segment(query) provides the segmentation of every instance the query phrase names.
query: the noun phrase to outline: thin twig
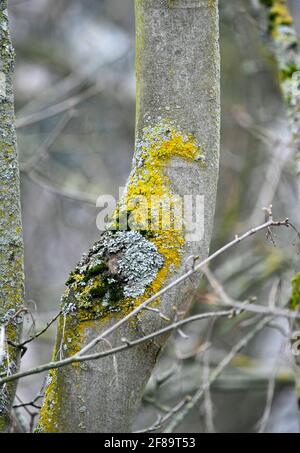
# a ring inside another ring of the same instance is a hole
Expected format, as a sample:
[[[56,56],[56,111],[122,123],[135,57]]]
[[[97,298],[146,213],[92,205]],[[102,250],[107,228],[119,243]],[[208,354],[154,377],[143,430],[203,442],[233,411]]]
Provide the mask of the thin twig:
[[[160,429],[162,427],[177,413],[189,402],[191,398],[190,396],[187,396],[165,414],[164,416],[159,416],[156,422],[152,425],[144,429],[135,432],[138,433],[146,433],[156,431]]]
[[[256,335],[259,332],[269,323],[272,318],[268,317],[262,320],[245,336],[238,342],[218,365],[212,372],[208,380],[194,395],[180,411],[178,411],[176,416],[167,427],[165,431],[167,433],[171,433],[183,420],[195,406],[203,396],[206,389],[212,382],[216,380],[223,371],[231,362],[239,351],[245,347]]]
[[[99,83],[90,87],[81,93],[77,95],[72,96],[67,99],[56,104],[45,108],[39,111],[17,119],[16,122],[16,127],[21,128],[41,121],[48,118],[55,116],[60,113],[66,112],[66,111],[74,109],[77,105],[85,101],[94,96],[103,90],[103,85]]]
[[[267,222],[257,227],[252,229],[240,236],[236,236],[234,240],[230,242],[221,248],[197,265],[195,265],[187,272],[138,306],[130,313],[94,339],[73,356],[56,362],[51,362],[37,367],[30,370],[18,373],[12,376],[7,376],[0,380],[0,384],[26,376],[39,373],[50,369],[62,367],[72,363],[89,360],[97,359],[108,355],[112,353],[116,353],[140,343],[153,338],[169,331],[176,329],[180,326],[197,319],[207,316],[207,317],[214,316],[213,313],[191,317],[185,320],[180,321],[164,328],[145,337],[130,342],[109,351],[102,352],[88,355],[84,355],[92,348],[117,329],[148,306],[152,302],[177,285],[181,283],[198,271],[215,258],[242,241],[260,231],[274,227],[284,226],[289,227],[290,225],[289,220],[279,221],[274,221],[272,217]],[[300,314],[289,310],[277,310],[278,315],[285,316],[291,318],[300,318]],[[263,314],[275,314],[267,308],[257,306],[255,312],[260,312]],[[251,306],[248,311],[253,311]],[[245,309],[243,303],[241,308]]]
[[[99,359],[110,355],[115,354],[157,337],[171,331],[175,330],[179,327],[195,321],[206,319],[213,317],[229,317],[232,313],[232,309],[228,310],[212,312],[196,315],[190,317],[172,324],[143,337],[131,341],[123,339],[123,344],[114,348],[104,351],[84,356],[80,356],[77,354],[65,359],[58,361],[50,362],[31,369],[8,376],[0,379],[0,385],[12,381],[28,376],[41,373],[48,370],[60,368],[69,364],[93,360]],[[104,339],[98,339],[98,342],[102,341]]]
[[[235,239],[228,243],[198,264],[191,267],[191,269],[152,296],[137,307],[131,312],[100,335],[85,346],[77,355],[81,356],[89,350],[103,338],[109,335],[130,319],[135,316],[151,303],[164,294],[190,277],[190,276],[199,271],[208,263],[234,246],[253,235],[263,230],[281,226],[289,227],[290,223],[288,219],[281,221],[274,221],[272,217],[263,224],[248,231],[240,236],[236,235]],[[300,316],[296,313],[283,309],[281,315],[294,318]]]
[[[251,300],[241,301],[236,301],[229,296],[225,291],[222,285],[218,281],[215,277],[211,270],[206,266],[203,268],[203,272],[210,284],[213,289],[224,305],[232,307],[236,309],[237,314],[243,311],[263,315],[271,315],[280,317],[284,317],[294,319],[299,318],[299,313],[291,311],[287,309],[267,306],[263,306],[256,304]]]
[[[27,344],[33,341],[38,338],[46,332],[49,328],[58,318],[62,313],[62,311],[59,311],[46,325],[46,326],[34,335],[31,336],[31,337],[16,346],[21,348],[23,347]]]
[[[85,203],[96,208],[96,203],[97,197],[90,193],[84,192],[70,188],[66,187],[55,187],[50,181],[48,182],[44,176],[41,176],[41,173],[36,170],[33,170],[24,174],[31,181],[43,189],[55,195],[69,199],[76,202]]]
[[[281,354],[283,353],[286,346],[286,337],[281,345],[272,375],[269,380],[267,392],[266,405],[261,419],[258,424],[258,432],[263,434],[266,430],[270,418],[274,397],[275,394],[276,378],[280,364],[281,358]]]
[[[42,144],[38,148],[34,153],[33,156],[28,159],[24,164],[20,163],[20,172],[29,172],[32,168],[36,166],[39,161],[43,158],[50,148],[55,142],[70,121],[74,117],[75,113],[73,110],[70,110],[64,114],[64,115],[54,128],[48,135]]]
[[[213,405],[211,397],[210,385],[207,385],[209,381],[210,375],[210,347],[204,352],[203,363],[203,377],[205,389],[204,394],[205,418],[206,429],[208,433],[215,433],[214,420],[214,412]],[[212,334],[216,318],[211,321],[206,339],[207,343],[211,341]]]

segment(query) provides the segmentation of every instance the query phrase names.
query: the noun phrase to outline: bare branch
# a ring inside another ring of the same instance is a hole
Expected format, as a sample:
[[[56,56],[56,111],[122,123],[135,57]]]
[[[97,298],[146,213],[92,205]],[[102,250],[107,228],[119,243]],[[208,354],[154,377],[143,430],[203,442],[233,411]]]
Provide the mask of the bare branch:
[[[143,337],[130,341],[126,339],[123,344],[114,348],[100,352],[88,355],[79,355],[82,351],[68,358],[57,361],[44,364],[26,371],[17,373],[0,379],[0,385],[12,381],[28,376],[41,373],[48,370],[60,368],[70,364],[75,363],[99,359],[122,351],[133,347],[139,344],[150,340],[171,331],[175,330],[179,327],[195,321],[206,319],[213,317],[227,317],[232,315],[232,310],[220,311],[212,312],[196,315],[190,317],[172,324]],[[98,342],[105,340],[102,337]]]
[[[187,279],[196,272],[202,270],[205,265],[234,246],[253,235],[263,230],[281,226],[289,227],[290,225],[288,218],[282,221],[274,221],[272,217],[263,224],[248,231],[240,236],[236,235],[235,239],[225,245],[197,265],[193,265],[191,269],[165,287],[138,306],[130,313],[100,335],[85,346],[77,355],[83,355],[100,341],[98,340],[109,335],[130,319],[135,316],[152,302],[167,292]],[[295,318],[300,317],[297,313],[291,312],[287,310],[283,310],[280,315]],[[266,313],[263,307],[262,306],[263,313]]]
[[[16,120],[16,127],[21,128],[39,122],[43,120],[57,115],[64,112],[74,109],[78,105],[83,102],[89,99],[99,93],[103,90],[103,84],[99,83],[90,87],[81,93],[73,96],[63,101],[39,111],[20,118]]]
[[[27,344],[33,341],[38,338],[45,333],[48,329],[58,318],[61,315],[62,311],[59,311],[46,325],[46,326],[34,335],[33,335],[29,338],[16,346],[19,347],[23,347]]]
[[[38,148],[34,153],[32,157],[27,160],[24,164],[20,164],[20,172],[29,172],[32,168],[36,166],[39,161],[46,155],[49,149],[57,139],[65,128],[71,119],[75,116],[75,111],[71,110],[65,113],[65,114],[48,135],[42,144]]]
[[[200,388],[181,410],[178,411],[176,416],[172,421],[167,427],[165,431],[167,433],[171,433],[182,421],[195,406],[203,396],[206,390],[211,384],[212,382],[216,380],[223,371],[231,362],[239,351],[245,347],[256,335],[258,333],[269,323],[272,318],[268,317],[262,320],[245,336],[238,342],[211,373],[209,378],[205,384]]]
[[[200,263],[194,266],[187,272],[154,295],[137,307],[130,313],[89,343],[77,353],[71,357],[54,362],[50,362],[32,369],[6,377],[0,380],[0,385],[7,382],[55,368],[59,368],[77,362],[96,359],[122,351],[123,349],[130,348],[144,341],[149,340],[181,326],[189,322],[207,317],[218,316],[218,312],[194,316],[181,321],[176,322],[145,337],[129,342],[127,341],[122,345],[108,351],[87,355],[85,355],[88,351],[114,331],[148,306],[150,303],[175,286],[179,284],[204,267],[208,263],[218,256],[237,244],[260,231],[274,227],[282,226],[289,227],[290,225],[288,218],[282,221],[274,221],[270,214],[270,219],[262,225],[252,229],[240,236],[236,236],[234,240],[222,247]],[[266,315],[273,315],[284,316],[293,319],[297,318],[300,319],[299,313],[284,309],[272,309],[253,304],[249,305],[244,303],[235,302],[228,299],[228,305],[236,308]],[[232,311],[228,312],[223,312],[223,316],[232,315]]]
[[[222,285],[218,281],[215,277],[211,270],[204,266],[203,271],[211,286],[222,302],[224,304],[232,307],[236,309],[236,314],[239,314],[243,311],[245,311],[262,315],[272,315],[280,317],[285,317],[294,319],[299,318],[298,313],[284,308],[277,308],[274,306],[263,306],[253,303],[252,299],[244,301],[236,301],[229,296],[225,291]]]

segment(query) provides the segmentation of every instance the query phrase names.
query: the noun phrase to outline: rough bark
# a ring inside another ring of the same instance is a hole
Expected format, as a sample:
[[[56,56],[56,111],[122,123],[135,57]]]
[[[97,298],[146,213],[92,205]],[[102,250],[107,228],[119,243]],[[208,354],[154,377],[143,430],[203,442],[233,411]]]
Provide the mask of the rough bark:
[[[12,82],[14,63],[14,51],[10,40],[6,0],[0,0],[0,327],[1,331],[0,358],[0,373],[7,374],[17,372],[19,360],[19,351],[7,342],[19,343],[22,325],[22,315],[16,316],[17,312],[22,308],[24,303],[23,286],[23,248],[21,220],[19,184],[19,173],[17,156],[13,90]],[[15,391],[15,383],[0,386],[0,431],[6,431],[9,426],[9,416]]]
[[[155,232],[147,225],[139,231],[105,232],[71,274],[63,298],[64,314],[60,319],[54,356],[55,360],[73,354],[138,305],[184,271],[187,258],[196,254],[202,259],[208,255],[213,222],[219,163],[219,77],[218,10],[217,0],[136,0],[137,98],[136,129],[136,143],[132,169],[126,189],[114,216],[120,224],[124,214],[130,214],[135,224],[139,222],[132,207],[134,198],[141,194],[148,200],[151,196],[204,195],[204,235],[199,229],[198,238],[192,238],[181,228],[164,229],[158,218]],[[167,337],[141,345],[116,356],[51,371],[38,427],[41,432],[130,432],[147,382],[155,364],[157,356]],[[100,342],[92,351],[105,349],[120,343],[124,337],[130,340],[146,334],[167,323],[155,313],[143,310],[139,315],[108,337],[109,342]],[[199,281],[195,278],[163,295],[155,306],[171,319],[175,317],[174,306],[179,310],[187,307],[191,285],[195,287]],[[177,210],[173,205],[171,214],[175,219]]]

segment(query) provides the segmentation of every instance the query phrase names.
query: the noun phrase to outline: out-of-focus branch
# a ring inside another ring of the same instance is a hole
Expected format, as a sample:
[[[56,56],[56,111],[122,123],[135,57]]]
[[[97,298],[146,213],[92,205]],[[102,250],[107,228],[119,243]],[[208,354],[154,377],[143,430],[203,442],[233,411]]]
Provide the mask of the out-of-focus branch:
[[[267,30],[270,38],[272,51],[278,66],[278,77],[286,108],[289,121],[292,138],[296,152],[295,158],[296,164],[296,173],[298,180],[298,197],[300,200],[300,48],[292,17],[289,12],[287,0],[260,0],[260,4],[266,8],[267,14]],[[299,308],[300,303],[299,294],[299,288],[300,274],[298,272],[292,281],[293,285],[292,295],[293,303],[292,301],[293,308]]]
[[[35,340],[44,334],[54,322],[58,319],[62,312],[60,310],[46,325],[45,327],[35,334],[33,335],[29,338],[25,340],[16,347],[23,348],[29,343]]]
[[[90,342],[74,355],[67,358],[55,362],[51,362],[26,371],[9,376],[0,379],[0,385],[29,375],[40,373],[47,370],[61,368],[69,364],[96,359],[117,353],[168,332],[176,329],[185,324],[202,318],[218,316],[218,312],[197,315],[174,323],[167,326],[148,335],[133,341],[123,338],[123,344],[106,351],[87,355],[86,353],[99,343],[106,340],[106,338],[143,310],[147,309],[148,305],[159,297],[184,281],[196,272],[202,270],[204,266],[215,258],[243,240],[256,233],[265,229],[270,233],[270,228],[282,226],[293,227],[287,219],[283,221],[274,221],[271,209],[268,209],[269,215],[269,220],[265,223],[257,227],[250,230],[241,236],[236,236],[235,239],[214,253],[197,265],[194,264],[190,270],[148,299],[137,307],[126,316],[107,329],[100,335]],[[222,299],[225,304],[235,309],[235,311],[223,312],[222,316],[227,316],[231,313],[241,312],[245,310],[250,312],[267,316],[284,316],[291,319],[300,319],[300,313],[284,309],[263,306],[234,301],[223,291]],[[209,275],[208,270],[206,270],[206,275]],[[210,278],[212,282],[212,274]]]
[[[46,191],[58,196],[58,197],[62,197],[67,199],[81,203],[85,203],[87,205],[92,206],[96,209],[96,203],[97,197],[90,193],[67,187],[63,186],[59,187],[54,186],[51,181],[49,181],[37,170],[32,170],[24,173],[28,179]]]
[[[205,384],[200,388],[180,410],[179,409],[173,419],[167,427],[165,432],[169,433],[173,432],[176,428],[183,420],[195,406],[204,395],[205,392],[212,382],[216,380],[223,371],[231,362],[239,351],[249,344],[252,339],[269,323],[272,318],[271,317],[267,317],[262,320],[245,336],[238,342],[211,373]]]
[[[285,226],[294,228],[292,224],[290,224],[288,219],[281,221],[274,221],[272,214],[271,207],[269,213],[269,220],[263,224],[248,231],[239,237],[237,234],[233,241],[228,243],[198,264],[196,264],[197,258],[193,257],[193,265],[190,270],[152,296],[119,321],[111,327],[102,333],[100,337],[97,337],[83,348],[79,353],[80,355],[84,354],[94,346],[103,338],[109,335],[130,319],[137,315],[140,311],[144,309],[152,302],[184,281],[198,271],[202,270],[204,266],[220,255],[239,243],[262,230],[266,230],[270,234],[272,227],[276,227]],[[297,318],[299,314],[286,310],[281,311],[282,316]],[[259,307],[263,310],[264,310],[264,307]],[[266,314],[265,310],[263,313]],[[244,308],[244,304],[242,308]]]
[[[45,140],[35,152],[32,157],[27,160],[24,164],[20,166],[20,171],[31,181],[45,190],[56,195],[81,203],[84,203],[96,207],[96,203],[97,197],[91,194],[74,189],[62,186],[63,187],[56,187],[42,175],[38,165],[41,160],[50,152],[50,148],[62,132],[72,118],[77,114],[73,109],[66,111],[64,115],[51,132],[46,138]]]
[[[16,120],[16,127],[21,128],[39,122],[43,120],[57,115],[64,112],[69,111],[73,109],[78,105],[96,95],[102,91],[104,87],[102,83],[98,83],[98,84],[91,86],[81,93],[73,96],[65,100],[58,103],[45,108],[39,111],[20,118]]]
[[[61,368],[70,364],[94,360],[113,355],[136,346],[152,339],[163,335],[168,332],[176,330],[182,326],[195,321],[211,318],[232,316],[232,309],[228,310],[218,311],[195,315],[171,324],[150,334],[132,341],[125,338],[122,339],[123,344],[119,346],[97,353],[86,355],[81,355],[84,348],[75,355],[55,362],[50,362],[32,369],[9,376],[0,379],[0,385],[1,385],[7,382],[11,382],[27,376],[41,373],[48,370]],[[99,339],[98,342],[106,340],[104,339]]]
[[[24,172],[28,172],[37,165],[40,160],[47,154],[50,148],[63,131],[73,116],[74,118],[75,112],[71,110],[65,113],[61,119],[54,128],[48,135],[42,144],[38,148],[34,153],[25,163],[20,165],[20,170]]]

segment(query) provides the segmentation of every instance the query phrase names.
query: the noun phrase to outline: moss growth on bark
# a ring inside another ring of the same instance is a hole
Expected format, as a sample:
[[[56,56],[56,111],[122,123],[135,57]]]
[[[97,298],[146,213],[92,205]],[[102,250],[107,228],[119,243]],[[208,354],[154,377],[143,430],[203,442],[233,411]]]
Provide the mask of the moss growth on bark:
[[[17,343],[21,333],[22,318],[19,318],[20,322],[10,321],[15,313],[23,306],[24,300],[23,269],[23,248],[20,207],[19,176],[16,143],[13,90],[12,81],[14,65],[14,50],[10,39],[7,6],[7,0],[0,0],[0,282],[0,327],[4,327],[6,350],[6,356],[0,367],[0,374],[12,373],[17,370],[19,359],[19,350],[10,345],[8,341]],[[9,420],[9,416],[16,385],[12,384],[3,385],[0,389],[0,431],[7,430]]]

